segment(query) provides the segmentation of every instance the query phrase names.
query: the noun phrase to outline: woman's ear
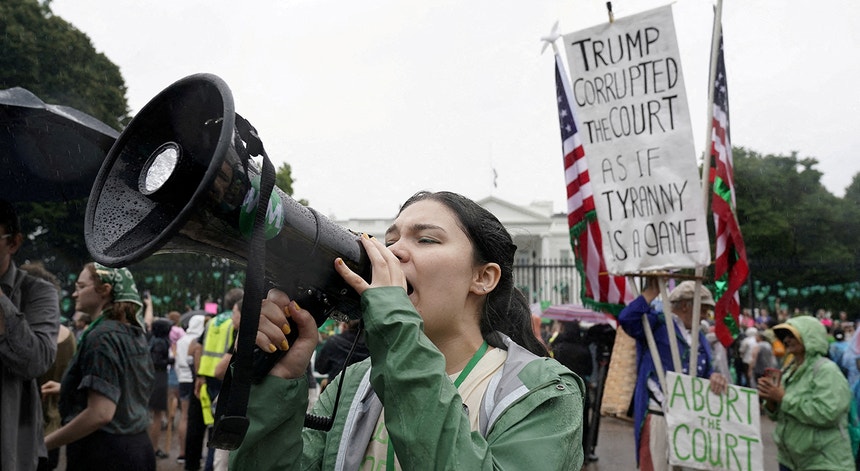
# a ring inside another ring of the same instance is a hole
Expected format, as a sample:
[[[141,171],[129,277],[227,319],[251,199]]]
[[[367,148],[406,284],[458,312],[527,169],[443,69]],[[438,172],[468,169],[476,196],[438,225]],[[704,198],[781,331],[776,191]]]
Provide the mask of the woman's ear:
[[[493,290],[499,282],[501,275],[501,271],[500,266],[496,263],[486,263],[476,267],[474,273],[473,279],[470,288],[470,292],[474,294],[481,295],[487,294]]]

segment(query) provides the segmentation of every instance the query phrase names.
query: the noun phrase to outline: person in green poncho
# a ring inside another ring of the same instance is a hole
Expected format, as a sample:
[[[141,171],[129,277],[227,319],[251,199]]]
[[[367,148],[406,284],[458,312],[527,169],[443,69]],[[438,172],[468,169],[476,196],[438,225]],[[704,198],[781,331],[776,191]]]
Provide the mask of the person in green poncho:
[[[765,412],[778,422],[773,434],[778,450],[777,457],[781,471],[830,470],[849,470],[854,468],[854,460],[847,429],[848,414],[852,398],[847,381],[837,365],[827,358],[828,344],[826,329],[817,318],[810,316],[798,316],[773,328],[775,334],[784,343],[787,355],[793,358],[782,367],[781,373],[774,372],[760,378],[757,385],[760,397],[765,400]]]

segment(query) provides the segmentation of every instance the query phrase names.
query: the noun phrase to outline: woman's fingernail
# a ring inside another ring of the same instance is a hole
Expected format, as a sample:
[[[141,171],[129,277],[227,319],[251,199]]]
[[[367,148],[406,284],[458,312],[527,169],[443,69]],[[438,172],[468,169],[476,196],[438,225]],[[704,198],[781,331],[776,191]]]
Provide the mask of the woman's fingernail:
[[[272,353],[276,351],[277,349],[275,345],[270,343],[268,347],[269,352]]]
[[[283,312],[285,316],[285,317],[289,318],[290,316],[289,309],[289,305],[283,308]]]
[[[338,257],[337,259],[336,257],[335,264],[339,266],[345,265],[344,264],[344,260],[343,262],[342,258]]]
[[[282,331],[285,335],[289,335],[291,331],[291,328],[289,323],[285,323],[282,327],[281,329]]]
[[[361,237],[365,239],[369,239],[369,235],[367,233],[363,233],[362,232]]]
[[[285,351],[289,349],[289,344],[287,340],[283,340],[280,347],[281,350]]]

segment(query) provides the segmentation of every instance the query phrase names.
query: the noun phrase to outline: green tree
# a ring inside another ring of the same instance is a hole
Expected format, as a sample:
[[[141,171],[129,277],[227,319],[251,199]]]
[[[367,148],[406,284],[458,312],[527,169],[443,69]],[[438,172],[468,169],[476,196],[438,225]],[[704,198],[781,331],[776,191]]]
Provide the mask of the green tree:
[[[35,0],[4,0],[0,6],[0,89],[23,86],[46,102],[70,106],[93,116],[116,129],[120,129],[130,120],[126,97],[126,86],[118,67],[102,54],[95,51],[89,37],[61,18],[53,15],[48,2],[41,4]]]
[[[856,206],[860,205],[860,173],[855,174],[850,185],[846,189],[846,193],[844,199],[848,202],[856,207]]]
[[[281,189],[283,192],[292,197],[294,193],[293,186],[294,181],[290,164],[286,162],[284,162],[277,168],[275,178],[275,186]],[[307,200],[303,199],[298,200],[298,202],[306,207],[309,204]]]
[[[860,234],[857,230],[857,205],[828,192],[820,182],[821,174],[815,167],[818,162],[812,158],[799,158],[796,152],[789,155],[765,155],[743,148],[734,148],[734,163],[739,223],[745,240],[752,278],[762,286],[772,290],[770,296],[786,298],[789,294],[787,287],[828,286],[857,280],[857,251]],[[807,303],[811,307],[834,307],[841,302],[845,302],[845,297],[816,291],[803,294],[796,292],[795,303]]]

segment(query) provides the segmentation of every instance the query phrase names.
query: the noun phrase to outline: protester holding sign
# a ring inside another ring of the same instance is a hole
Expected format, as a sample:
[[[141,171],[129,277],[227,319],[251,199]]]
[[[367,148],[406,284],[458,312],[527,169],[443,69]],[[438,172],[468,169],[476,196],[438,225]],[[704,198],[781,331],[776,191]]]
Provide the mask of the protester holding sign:
[[[828,348],[827,331],[819,320],[810,316],[798,316],[774,327],[775,334],[785,344],[786,352],[793,355],[793,360],[784,366],[781,373],[762,377],[758,381],[759,396],[765,400],[765,412],[778,422],[774,431],[774,441],[778,448],[777,456],[781,471],[824,470],[845,470],[854,469],[854,459],[847,433],[848,415],[852,398],[847,381],[837,365],[827,358]]]
[[[664,395],[657,372],[655,361],[648,346],[646,329],[642,319],[645,315],[659,353],[663,371],[674,371],[668,335],[667,315],[651,308],[651,303],[659,293],[657,278],[649,278],[648,283],[640,296],[623,309],[618,319],[623,330],[637,341],[637,361],[638,367],[637,380],[634,392],[634,431],[639,469],[643,471],[669,469],[669,448],[664,410]],[[668,300],[672,310],[683,324],[674,323],[673,331],[677,340],[683,371],[688,374],[691,339],[690,330],[692,326],[695,282],[686,281],[679,284],[669,295]],[[710,388],[716,394],[722,394],[726,389],[728,381],[723,375],[713,372],[711,352],[704,334],[700,330],[699,335],[696,377],[711,379]],[[700,286],[699,295],[702,306],[712,307],[715,303],[708,288]]]

